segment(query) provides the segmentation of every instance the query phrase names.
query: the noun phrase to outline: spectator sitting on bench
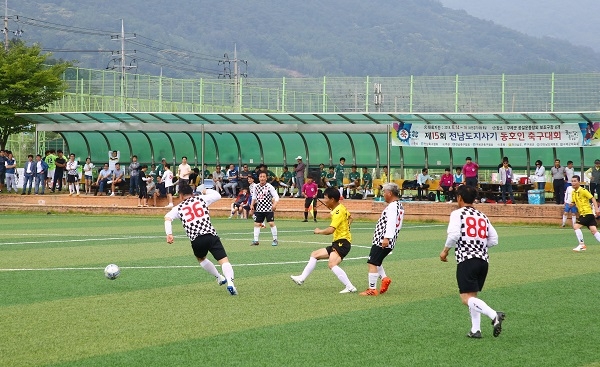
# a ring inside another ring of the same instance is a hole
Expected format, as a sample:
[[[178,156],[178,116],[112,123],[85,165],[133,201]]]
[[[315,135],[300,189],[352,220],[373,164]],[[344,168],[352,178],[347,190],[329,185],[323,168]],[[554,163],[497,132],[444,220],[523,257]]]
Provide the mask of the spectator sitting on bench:
[[[430,185],[428,183],[431,179],[430,175],[428,174],[428,170],[427,168],[423,168],[421,173],[417,176],[417,192],[418,190],[417,198],[418,200],[425,199],[426,199],[426,195],[423,195],[424,191],[426,194]]]
[[[112,172],[110,171],[108,163],[104,164],[103,169],[99,172],[98,177],[96,183],[98,186],[98,193],[96,193],[100,196],[104,194],[105,192],[105,186],[111,178],[112,176]]]
[[[115,170],[114,170],[112,175],[111,190],[111,195],[109,196],[115,196],[115,186],[118,186],[124,183],[124,170],[120,168],[120,163],[115,163]]]

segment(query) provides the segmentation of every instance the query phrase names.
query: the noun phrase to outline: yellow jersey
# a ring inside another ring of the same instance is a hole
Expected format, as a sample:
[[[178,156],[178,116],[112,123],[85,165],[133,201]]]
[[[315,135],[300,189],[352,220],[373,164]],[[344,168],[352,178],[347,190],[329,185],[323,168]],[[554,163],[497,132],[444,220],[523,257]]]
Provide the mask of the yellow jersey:
[[[350,226],[349,219],[351,215],[344,205],[338,203],[338,206],[331,210],[331,222],[330,227],[333,227],[335,230],[333,234],[333,243],[340,239],[345,239],[351,242]]]
[[[580,216],[586,216],[584,215],[594,214],[590,201],[592,197],[591,193],[584,188],[580,186],[577,190],[573,190],[572,195],[572,201],[576,206]]]

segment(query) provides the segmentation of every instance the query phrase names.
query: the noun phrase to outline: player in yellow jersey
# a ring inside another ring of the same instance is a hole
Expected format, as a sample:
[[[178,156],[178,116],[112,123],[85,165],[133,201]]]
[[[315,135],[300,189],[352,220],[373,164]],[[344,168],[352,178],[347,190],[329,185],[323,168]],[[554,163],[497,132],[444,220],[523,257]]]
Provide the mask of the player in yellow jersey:
[[[600,243],[600,234],[597,229],[597,224],[595,215],[598,213],[598,205],[596,200],[592,194],[580,185],[580,177],[577,175],[573,175],[571,182],[573,189],[571,206],[576,206],[579,213],[579,217],[573,227],[577,238],[580,244],[572,250],[578,252],[584,251],[587,249],[585,244],[581,227],[584,226],[588,227],[591,232]],[[592,201],[592,205],[590,205],[590,200]]]
[[[357,291],[349,279],[346,273],[339,266],[343,259],[351,251],[351,240],[350,225],[353,219],[347,209],[339,202],[340,198],[340,192],[331,186],[324,191],[324,203],[331,211],[331,222],[328,228],[323,229],[315,228],[314,234],[321,234],[326,235],[333,234],[333,240],[332,245],[316,250],[312,252],[309,261],[301,275],[297,276],[292,275],[291,278],[296,284],[302,285],[306,279],[315,268],[318,260],[323,259],[328,259],[328,265],[331,270],[346,287],[339,293],[353,293]]]

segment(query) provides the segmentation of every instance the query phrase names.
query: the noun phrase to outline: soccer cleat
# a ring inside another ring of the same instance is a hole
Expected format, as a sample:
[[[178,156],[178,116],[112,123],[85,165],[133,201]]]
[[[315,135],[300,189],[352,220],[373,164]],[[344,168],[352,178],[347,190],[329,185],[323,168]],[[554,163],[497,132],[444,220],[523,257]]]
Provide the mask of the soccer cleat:
[[[481,332],[479,330],[475,332],[471,332],[471,330],[466,336],[469,338],[473,338],[477,339],[482,338]]]
[[[173,206],[172,202],[171,204],[170,202],[169,204],[164,207],[167,208],[172,208]]]
[[[341,293],[339,294],[353,293],[357,292],[357,288],[352,286],[352,287],[349,288],[347,287],[338,293]]]
[[[305,219],[301,222],[309,222],[307,221],[309,220]]]
[[[564,228],[565,227],[565,223],[564,223],[560,226]]]
[[[378,292],[376,289],[368,289],[360,293],[359,294],[359,295],[364,296],[378,296],[379,293]]]
[[[227,283],[227,279],[222,275],[219,275],[219,277],[217,277],[217,282],[219,286],[223,285]]]
[[[497,338],[500,334],[502,330],[502,323],[505,318],[505,314],[502,312],[498,311],[497,314],[496,318],[492,321],[493,329],[493,336]]]
[[[292,275],[290,276],[293,281],[298,285],[302,285],[304,281],[304,280],[301,279],[300,276],[296,276]]]
[[[578,245],[577,247],[573,248],[573,251],[578,252],[586,251],[587,250],[586,245],[582,244]]]
[[[116,196],[115,195],[115,193],[113,192],[109,195],[112,197]]]
[[[278,244],[278,240],[276,239],[275,238],[272,242],[272,246],[277,246]]]
[[[259,242],[257,241],[252,241],[251,244],[251,246],[258,246],[259,244]]]
[[[236,289],[233,285],[227,287],[228,292],[233,296],[238,295],[238,293]]]
[[[384,294],[388,289],[392,281],[391,278],[387,277],[384,277],[381,283],[380,294]]]

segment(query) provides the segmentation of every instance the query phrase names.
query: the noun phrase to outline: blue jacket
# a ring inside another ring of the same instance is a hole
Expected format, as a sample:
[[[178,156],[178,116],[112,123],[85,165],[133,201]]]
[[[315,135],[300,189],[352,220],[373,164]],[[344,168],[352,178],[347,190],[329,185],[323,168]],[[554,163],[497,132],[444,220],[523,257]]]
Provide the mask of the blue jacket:
[[[32,175],[35,175],[37,173],[36,170],[37,163],[35,160],[31,162],[32,166],[31,169]],[[23,167],[24,169],[24,171],[23,171],[26,176],[27,173],[27,167],[30,162],[28,161],[26,161]]]
[[[41,162],[43,173],[47,174],[49,166],[48,165],[44,160],[41,160]],[[34,161],[35,165],[35,167],[34,171],[37,175],[37,161]]]

